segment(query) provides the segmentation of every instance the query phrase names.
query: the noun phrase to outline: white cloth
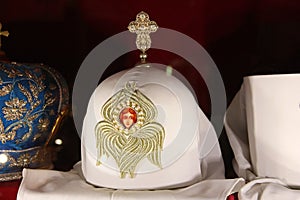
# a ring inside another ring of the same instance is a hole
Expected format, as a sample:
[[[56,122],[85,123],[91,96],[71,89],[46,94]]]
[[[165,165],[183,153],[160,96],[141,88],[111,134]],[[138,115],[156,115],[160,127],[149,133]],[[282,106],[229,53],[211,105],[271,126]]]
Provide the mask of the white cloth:
[[[226,200],[227,196],[237,191],[243,183],[243,179],[233,179],[229,180],[223,179],[214,179],[202,181],[191,186],[178,189],[166,190],[156,190],[152,191],[148,190],[125,190],[111,189],[95,187],[87,183],[83,178],[80,163],[74,165],[74,169],[68,172],[63,172],[51,170],[24,169],[22,182],[20,186],[17,198],[19,200],[45,200],[49,199],[70,200],[80,200],[85,199],[94,200],[138,200],[142,199],[173,200],[183,200],[187,199],[192,200],[205,200],[209,199],[216,200]]]
[[[18,193],[18,200],[29,200],[52,199],[54,198],[67,200],[86,199],[116,200],[129,199],[159,199],[163,200],[174,199],[207,200],[205,199],[220,200],[226,200],[227,196],[238,191],[244,183],[244,179],[241,178],[228,180],[224,179],[224,168],[220,150],[216,135],[211,132],[213,130],[204,114],[201,115],[202,123],[208,126],[201,126],[204,128],[202,132],[202,149],[206,149],[212,145],[213,145],[209,152],[200,155],[201,161],[194,161],[201,164],[198,169],[201,171],[201,180],[188,186],[177,189],[138,190],[126,190],[110,189],[102,187],[96,187],[86,182],[82,172],[81,161],[74,166],[74,169],[68,172],[63,172],[51,170],[29,169],[24,169],[23,174],[23,178]],[[170,176],[176,176],[176,174],[170,174]],[[155,181],[159,182],[160,178]]]
[[[300,150],[299,139],[300,123],[298,122],[300,118],[299,106],[300,94],[300,74],[291,74],[289,75],[270,75],[245,77],[241,88],[230,105],[226,113],[225,120],[225,126],[228,137],[235,156],[233,162],[233,166],[235,171],[239,177],[243,177],[248,183],[239,191],[239,199],[300,199],[300,190],[290,188],[299,188],[300,184],[300,179],[299,156]]]
[[[300,190],[294,189],[292,189],[288,186],[279,180],[278,179],[266,178],[258,178],[260,179],[253,180],[249,182],[239,190],[238,196],[239,200],[261,200],[259,199],[266,200],[300,200]]]

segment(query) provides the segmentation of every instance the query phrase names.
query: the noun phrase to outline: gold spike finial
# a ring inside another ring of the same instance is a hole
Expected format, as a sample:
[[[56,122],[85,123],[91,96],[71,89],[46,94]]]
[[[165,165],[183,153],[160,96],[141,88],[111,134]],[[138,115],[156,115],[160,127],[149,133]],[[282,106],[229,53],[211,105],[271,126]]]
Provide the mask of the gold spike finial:
[[[131,22],[130,23],[128,27],[129,31],[137,34],[136,43],[137,48],[143,52],[140,55],[140,56],[142,63],[145,63],[146,57],[147,59],[147,54],[145,53],[151,46],[151,42],[150,33],[155,32],[157,31],[158,27],[155,21],[150,21],[149,16],[148,14],[142,11],[143,12],[138,13],[136,17],[136,20]]]
[[[1,41],[1,36],[5,36],[8,37],[9,36],[9,32],[7,31],[1,31],[2,27],[2,25],[0,22],[0,50],[1,48],[1,44],[2,46]]]

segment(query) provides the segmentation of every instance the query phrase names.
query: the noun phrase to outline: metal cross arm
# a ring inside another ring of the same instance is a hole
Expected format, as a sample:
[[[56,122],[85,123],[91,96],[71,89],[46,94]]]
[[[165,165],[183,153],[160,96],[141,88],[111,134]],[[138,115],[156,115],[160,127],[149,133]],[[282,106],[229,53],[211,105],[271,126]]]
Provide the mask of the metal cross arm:
[[[0,50],[1,48],[1,44],[2,46],[1,41],[1,36],[9,37],[7,36],[9,36],[9,32],[7,31],[1,31],[2,27],[2,25],[0,22]]]
[[[136,43],[137,48],[142,51],[141,57],[143,63],[145,60],[147,56],[145,52],[151,47],[151,42],[150,33],[155,32],[157,31],[158,27],[155,21],[150,21],[149,16],[148,14],[142,11],[143,12],[138,13],[136,17],[136,20],[131,22],[130,23],[128,27],[129,31],[137,34]]]

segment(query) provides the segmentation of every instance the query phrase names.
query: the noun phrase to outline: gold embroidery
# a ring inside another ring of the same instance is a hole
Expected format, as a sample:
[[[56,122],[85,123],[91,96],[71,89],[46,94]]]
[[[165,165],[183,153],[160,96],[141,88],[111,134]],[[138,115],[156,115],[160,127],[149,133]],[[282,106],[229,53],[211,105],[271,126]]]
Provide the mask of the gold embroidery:
[[[4,144],[9,141],[11,145],[26,142],[33,145],[38,143],[32,143],[42,138],[43,140],[47,139],[47,143],[41,146],[18,150],[6,149],[8,150],[0,150],[0,155],[1,159],[0,168],[5,170],[0,175],[0,181],[14,180],[22,177],[21,169],[25,167],[34,168],[47,168],[51,166],[54,154],[59,150],[47,147],[50,133],[52,127],[47,127],[50,128],[48,135],[44,133],[46,130],[46,126],[50,126],[50,119],[55,117],[58,111],[65,110],[68,103],[68,91],[64,83],[59,80],[60,76],[56,77],[55,71],[53,72],[51,68],[45,67],[44,69],[37,66],[27,67],[22,64],[12,63],[10,64],[0,63],[0,70],[4,78],[0,78],[0,95],[3,105],[1,109],[3,118],[0,118],[0,142]],[[46,77],[44,70],[50,74],[57,84],[45,81]],[[54,95],[57,92],[52,90],[59,90],[59,96]],[[19,145],[20,148],[28,146]],[[7,121],[15,119],[15,121]],[[39,123],[35,123],[37,120]]]
[[[49,127],[50,122],[48,118],[40,118],[39,121],[38,129],[42,132],[44,132],[48,130],[48,125]]]
[[[101,165],[101,157],[104,155],[108,157],[111,156],[115,160],[120,171],[121,178],[125,178],[126,174],[129,174],[132,179],[134,176],[136,167],[140,161],[146,158],[153,164],[161,168],[161,151],[162,151],[165,134],[164,129],[159,123],[155,122],[157,115],[157,110],[154,104],[143,94],[136,88],[135,83],[133,84],[127,83],[125,87],[109,99],[103,106],[101,112],[104,119],[103,121],[98,122],[95,128],[97,144],[97,160],[96,165]]]
[[[52,93],[48,92],[44,95],[45,101],[44,109],[45,107],[46,109],[46,107],[51,105],[55,102],[56,98],[54,97],[53,97]]]
[[[21,168],[25,167],[29,167],[29,165],[33,165],[38,163],[46,165],[51,162],[52,157],[51,156],[51,150],[49,149],[37,147],[38,148],[33,148],[25,150],[16,151],[6,150],[2,150],[0,151],[1,155],[5,155],[7,157],[7,161],[2,163],[0,163],[0,169],[6,166],[11,167],[21,167]],[[15,158],[11,155],[10,154],[13,153],[18,153],[18,157],[16,158]],[[34,151],[34,154],[28,152],[33,151]]]
[[[38,97],[39,91],[37,87],[30,82],[29,83],[31,92],[32,92],[34,98],[37,99]]]
[[[18,86],[20,90],[26,97],[29,103],[32,103],[32,97],[28,90],[22,85],[23,84],[18,83]]]
[[[39,168],[49,168],[50,165],[53,158],[53,154],[57,150],[49,148],[34,147],[29,149],[23,150],[0,150],[0,156],[6,158],[5,162],[0,162],[0,169],[7,168],[14,170],[21,168],[27,167],[34,168],[38,167]],[[22,178],[22,172],[18,171],[19,172],[16,172],[0,174],[0,181],[5,181],[14,180]],[[11,156],[14,155],[18,157]],[[33,150],[33,153],[29,153],[32,152]]]
[[[16,97],[9,101],[6,101],[5,104],[7,107],[2,108],[2,109],[4,116],[8,121],[12,120],[21,119],[22,116],[23,118],[23,114],[26,113],[27,109],[23,106],[25,106],[27,102],[23,100]]]
[[[10,93],[11,92],[13,87],[12,88],[12,84],[10,84],[3,86],[0,90],[0,96],[4,96]]]
[[[0,135],[0,139],[3,144],[7,142],[6,141],[10,140],[14,140],[16,133],[16,131],[11,131],[7,133],[1,133]]]
[[[20,179],[22,178],[22,172],[13,172],[15,173],[10,173],[0,174],[0,182],[4,181],[8,181]]]
[[[39,139],[42,135],[41,133],[37,133],[39,134],[35,134],[33,139],[31,140],[34,142]]]
[[[32,160],[32,156],[28,153],[24,153],[26,154],[23,154],[19,157],[18,157],[16,161],[14,160],[12,164],[8,165],[11,167],[12,166],[25,167],[30,166],[28,165],[32,162],[31,158]],[[12,157],[11,158],[12,160]]]
[[[6,106],[2,108],[2,112],[6,120],[10,121],[14,120],[18,120],[7,127],[3,128],[3,123],[0,118],[0,140],[3,144],[10,140],[14,140],[16,132],[19,128],[27,126],[29,131],[19,139],[15,141],[17,144],[21,142],[26,141],[32,134],[33,129],[32,125],[33,121],[43,114],[44,110],[48,107],[52,105],[58,99],[51,94],[53,93],[47,92],[44,95],[44,106],[39,110],[35,110],[42,102],[38,99],[40,94],[46,87],[44,83],[45,78],[44,74],[38,76],[30,71],[25,69],[24,72],[21,71],[16,68],[8,68],[4,65],[0,63],[0,70],[6,73],[9,78],[13,78],[20,77],[22,81],[28,81],[29,89],[28,89],[23,85],[19,81],[18,79],[4,82],[1,78],[0,83],[0,96],[4,96],[11,93],[13,89],[15,84],[20,91],[26,98],[26,100],[15,97],[11,99],[4,102]],[[44,121],[40,121],[38,128],[40,131],[44,131],[50,123],[49,119],[44,119]],[[33,140],[34,141],[40,137],[34,137]],[[53,114],[53,108],[50,112],[50,114]],[[27,104],[30,107],[26,107]]]
[[[0,69],[6,73],[9,78],[15,78],[17,76],[22,77],[23,75],[24,74],[20,71],[16,69],[11,68],[10,70],[9,70],[1,65],[0,68]]]

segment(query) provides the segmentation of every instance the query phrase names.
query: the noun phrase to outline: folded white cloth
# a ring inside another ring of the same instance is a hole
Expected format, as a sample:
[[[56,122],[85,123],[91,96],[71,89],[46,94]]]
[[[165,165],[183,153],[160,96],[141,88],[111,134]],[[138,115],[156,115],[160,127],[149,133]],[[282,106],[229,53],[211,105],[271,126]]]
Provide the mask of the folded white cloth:
[[[265,200],[300,200],[300,190],[288,188],[290,187],[284,184],[284,183],[277,179],[267,178],[261,178],[259,179],[253,180],[251,181],[241,188],[238,195],[240,200],[256,200],[260,199]]]
[[[63,172],[51,170],[31,169],[24,169],[23,174],[23,179],[18,192],[17,200],[30,200],[51,199],[55,198],[68,200],[85,199],[117,200],[126,199],[155,199],[159,200],[176,199],[205,200],[203,199],[226,200],[227,196],[238,191],[244,184],[244,179],[241,178],[228,180],[224,179],[224,168],[220,150],[216,135],[207,119],[201,111],[200,118],[202,123],[201,130],[201,149],[199,149],[200,154],[196,157],[194,162],[201,164],[198,167],[201,174],[200,179],[195,183],[191,183],[187,186],[173,189],[139,190],[110,189],[103,187],[96,187],[86,182],[82,170],[81,161],[74,166],[74,169],[68,172]],[[169,176],[176,176],[176,171],[173,174],[169,172]],[[162,180],[160,178],[153,180],[158,183]],[[178,168],[178,173],[185,173]],[[182,164],[188,165],[191,160]]]
[[[226,113],[225,122],[225,126],[228,137],[235,156],[233,163],[235,171],[239,177],[243,177],[248,183],[239,191],[239,199],[300,199],[300,191],[292,188],[300,188],[300,164],[299,160],[300,148],[299,136],[300,128],[300,111],[299,107],[300,97],[300,74],[289,74],[287,75],[269,75],[245,77],[242,87],[233,100]]]
[[[63,172],[51,170],[28,169],[24,169],[23,174],[23,179],[19,189],[17,199],[20,200],[62,199],[67,200],[95,199],[108,200],[138,200],[142,199],[171,200],[187,199],[192,200],[205,200],[209,199],[216,200],[226,200],[227,196],[237,191],[244,183],[243,179],[233,179],[229,180],[223,179],[214,179],[202,181],[200,182],[184,188],[168,190],[124,190],[101,188],[88,184],[83,178],[81,168],[81,163],[77,163],[74,167],[74,169],[68,172]]]

